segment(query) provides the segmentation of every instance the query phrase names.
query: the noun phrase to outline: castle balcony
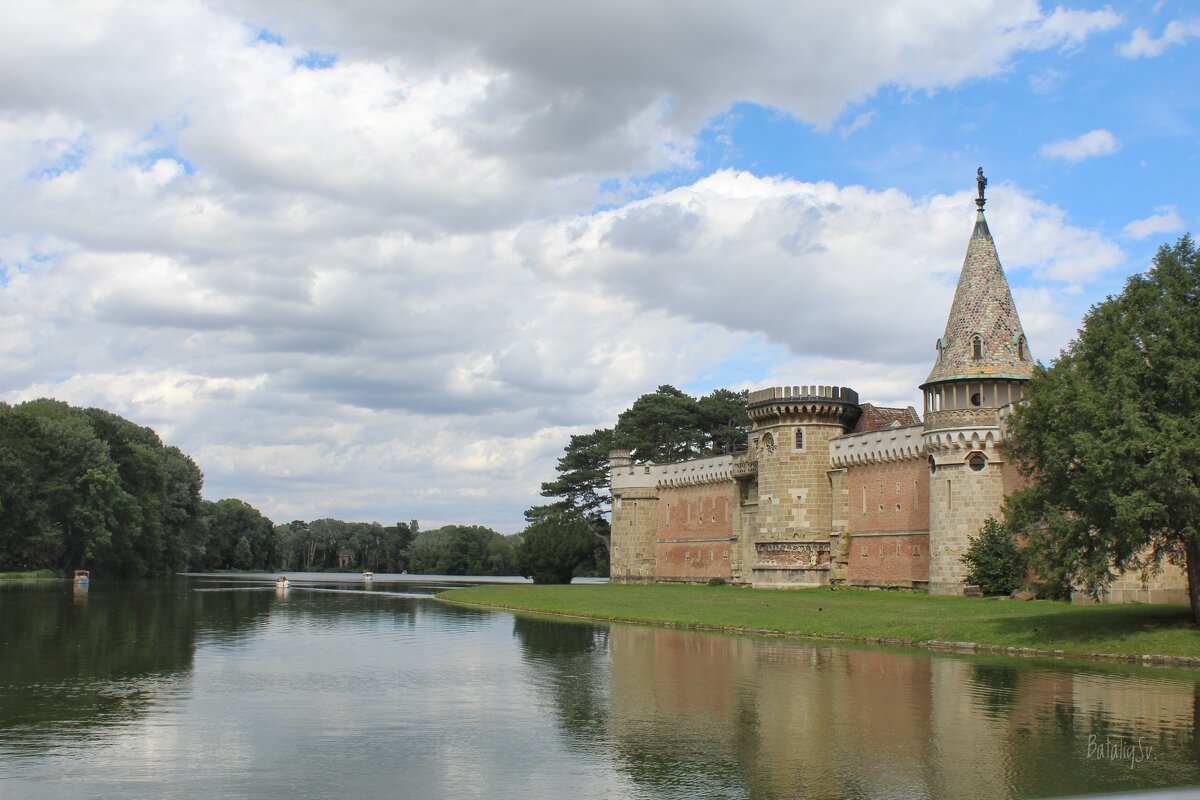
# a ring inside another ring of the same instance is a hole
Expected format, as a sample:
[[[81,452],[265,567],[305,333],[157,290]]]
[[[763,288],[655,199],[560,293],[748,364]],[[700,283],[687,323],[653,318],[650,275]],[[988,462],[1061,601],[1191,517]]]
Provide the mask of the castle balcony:
[[[924,432],[961,429],[1000,428],[1000,409],[994,408],[978,407],[980,408],[962,408],[927,412],[925,419]]]
[[[745,479],[756,477],[758,472],[758,461],[754,456],[748,453],[741,453],[733,456],[733,459],[731,472],[734,479]]]

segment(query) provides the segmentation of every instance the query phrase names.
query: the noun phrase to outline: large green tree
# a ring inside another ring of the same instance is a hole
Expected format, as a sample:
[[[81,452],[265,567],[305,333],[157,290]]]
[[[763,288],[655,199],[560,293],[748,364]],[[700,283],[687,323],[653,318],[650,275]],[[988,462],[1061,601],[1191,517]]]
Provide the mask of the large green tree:
[[[1172,247],[1160,247],[1149,272],[1130,277],[1122,293],[1091,308],[1077,337],[1050,368],[1039,367],[1026,389],[1026,401],[1008,420],[1007,449],[1033,483],[1009,498],[1009,518],[1025,532],[1043,573],[1100,592],[1114,577],[1114,570],[1155,571],[1165,561],[1186,566],[1193,621],[1200,622],[1200,268],[1193,240],[1186,235]]]
[[[609,510],[608,473],[609,452],[615,448],[631,449],[637,462],[671,463],[692,458],[731,452],[745,445],[749,421],[746,408],[747,393],[718,389],[698,400],[670,385],[662,385],[654,392],[642,395],[619,418],[615,427],[572,436],[556,466],[557,478],[541,484],[541,494],[556,501],[526,510],[526,518],[531,524],[547,516],[577,515],[591,522],[593,532],[607,543],[608,527],[606,516]]]

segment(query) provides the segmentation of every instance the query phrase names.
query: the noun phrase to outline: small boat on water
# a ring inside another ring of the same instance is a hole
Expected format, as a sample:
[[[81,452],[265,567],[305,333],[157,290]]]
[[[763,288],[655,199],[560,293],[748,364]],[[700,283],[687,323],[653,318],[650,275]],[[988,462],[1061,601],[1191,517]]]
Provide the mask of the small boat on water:
[[[372,581],[374,576],[373,577],[373,572],[368,570],[362,573],[363,578],[367,581]]]
[[[90,580],[90,571],[79,569],[74,570],[73,581],[76,586],[85,586],[89,584]]]
[[[275,585],[277,589],[289,588],[289,579],[285,576],[279,576],[276,580]]]

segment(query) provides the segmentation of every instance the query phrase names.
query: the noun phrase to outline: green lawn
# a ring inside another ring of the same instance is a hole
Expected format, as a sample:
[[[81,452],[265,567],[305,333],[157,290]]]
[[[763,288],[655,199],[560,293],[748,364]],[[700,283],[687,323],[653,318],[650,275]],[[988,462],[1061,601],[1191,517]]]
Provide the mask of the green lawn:
[[[870,591],[857,589],[759,590],[729,586],[645,585],[488,585],[444,591],[438,597],[446,601],[606,620],[664,624],[709,629],[861,641],[903,640],[885,643],[962,642],[1072,654],[1147,655],[1200,657],[1200,630],[1190,625],[1188,607],[1132,604],[1076,607],[1062,602],[931,596],[919,593]]]
[[[46,569],[22,572],[0,572],[0,581],[23,581],[53,579],[63,579],[64,575],[58,571]]]

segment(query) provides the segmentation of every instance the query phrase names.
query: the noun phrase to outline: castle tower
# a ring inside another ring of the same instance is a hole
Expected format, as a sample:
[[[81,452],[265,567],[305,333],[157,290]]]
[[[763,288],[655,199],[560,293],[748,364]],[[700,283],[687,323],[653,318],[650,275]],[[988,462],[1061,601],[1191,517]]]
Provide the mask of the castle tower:
[[[658,497],[657,480],[649,466],[635,464],[629,450],[613,450],[609,452],[610,482],[612,497],[611,546],[611,563],[610,580],[614,583],[654,582],[656,575],[656,550],[658,519]]]
[[[827,386],[790,386],[750,392],[747,409],[751,420],[750,449],[757,462],[757,503],[753,537],[743,537],[740,557],[743,573],[756,586],[795,586],[823,584],[829,581],[833,493],[829,476],[829,441],[844,434],[860,413],[857,393],[847,388]]]
[[[943,337],[936,342],[937,356],[932,370],[923,386],[925,411],[924,438],[930,466],[929,588],[931,593],[961,593],[965,568],[960,559],[968,546],[968,538],[976,535],[988,516],[999,517],[1004,495],[1003,460],[996,446],[1000,437],[1000,409],[1019,400],[1034,367],[1028,346],[984,213],[986,180],[979,169],[977,215]]]

